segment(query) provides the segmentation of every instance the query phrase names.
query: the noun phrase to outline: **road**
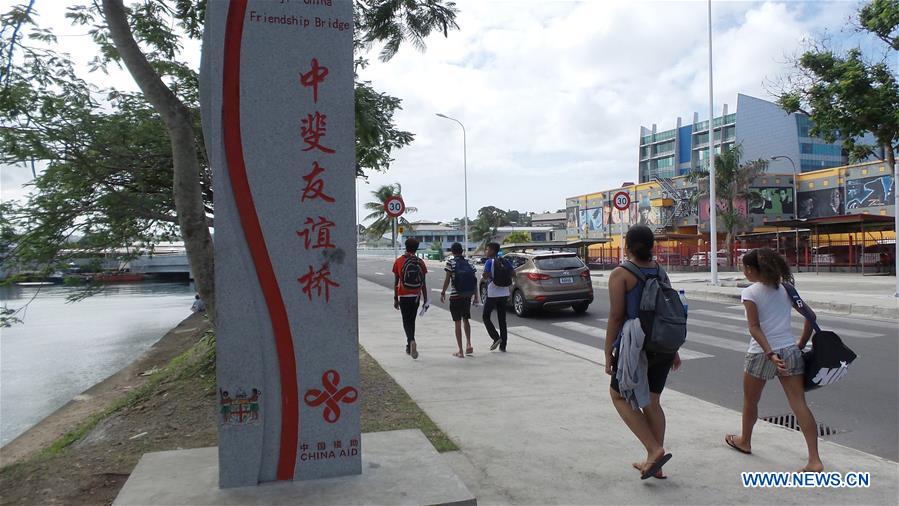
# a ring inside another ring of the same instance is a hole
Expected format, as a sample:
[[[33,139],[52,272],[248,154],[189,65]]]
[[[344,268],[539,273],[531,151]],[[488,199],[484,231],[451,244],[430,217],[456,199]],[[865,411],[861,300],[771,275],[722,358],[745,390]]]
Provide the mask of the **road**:
[[[895,322],[820,314],[819,322],[823,328],[836,331],[859,356],[842,382],[808,393],[807,400],[818,422],[837,431],[824,439],[895,461],[899,459],[899,434],[896,429],[899,416],[899,337]],[[743,360],[749,341],[742,306],[692,300],[689,304],[689,320],[687,342],[681,352],[684,364],[681,370],[669,376],[667,387],[712,403],[739,411],[743,405],[741,384]],[[545,333],[594,347],[602,347],[608,308],[608,295],[605,289],[596,288],[594,302],[586,314],[578,315],[568,309],[541,313],[521,319],[509,310],[509,352],[514,352],[515,336],[537,340]],[[393,282],[390,259],[359,257],[359,277],[389,288]],[[778,382],[769,382],[759,407],[760,418],[791,413]],[[445,275],[429,266],[428,281],[432,304],[440,305],[439,292]],[[722,440],[726,432],[739,432],[739,419],[735,417],[733,426],[722,427]],[[476,351],[485,351],[489,342],[475,342]],[[451,323],[448,319],[446,339],[454,340]],[[801,317],[795,314],[794,327],[798,333],[802,323]],[[392,300],[384,300],[385,308],[392,309]],[[473,319],[480,321],[480,315],[473,312]]]

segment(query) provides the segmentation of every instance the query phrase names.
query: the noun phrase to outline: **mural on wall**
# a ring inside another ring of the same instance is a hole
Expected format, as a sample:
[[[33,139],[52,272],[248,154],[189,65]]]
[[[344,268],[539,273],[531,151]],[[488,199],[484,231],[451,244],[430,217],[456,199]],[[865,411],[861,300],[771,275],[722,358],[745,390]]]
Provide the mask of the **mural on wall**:
[[[694,188],[686,188],[681,190],[681,197],[688,202],[688,204],[684,212],[676,216],[680,218],[693,216],[694,217],[698,217],[699,213],[699,200],[695,198],[695,197],[698,192],[698,188],[692,187]]]
[[[710,209],[708,196],[699,200],[699,218],[701,223],[707,223],[709,220]],[[735,209],[743,216],[748,216],[748,207],[745,199],[739,199],[734,202]],[[727,201],[718,198],[718,209],[720,213],[727,210]]]
[[[775,215],[794,214],[793,196],[793,192],[791,188],[785,187],[773,188],[759,188],[760,201],[753,203],[750,209],[750,213],[754,214]]]
[[[578,215],[579,220],[578,223],[579,232],[584,233],[588,227],[587,210],[583,209],[580,209]]]
[[[799,206],[799,219],[810,218],[825,217],[841,215],[844,211],[842,194],[839,188],[831,188],[827,189],[799,192],[798,196]]]
[[[569,207],[566,209],[567,221],[567,229],[579,229],[578,214],[578,207]]]
[[[598,207],[596,208],[588,209],[586,213],[586,217],[588,225],[590,231],[595,231],[597,232],[605,230],[605,223],[604,218],[605,216],[603,207]]]
[[[629,224],[636,223],[637,219],[637,206],[633,204],[630,206],[629,210],[624,211],[620,211],[613,207],[608,201],[604,207],[605,213],[608,218],[606,222],[610,225],[622,224]]]
[[[894,199],[895,185],[894,179],[892,175],[883,175],[868,178],[849,180],[846,181],[846,209],[851,209],[891,205]]]

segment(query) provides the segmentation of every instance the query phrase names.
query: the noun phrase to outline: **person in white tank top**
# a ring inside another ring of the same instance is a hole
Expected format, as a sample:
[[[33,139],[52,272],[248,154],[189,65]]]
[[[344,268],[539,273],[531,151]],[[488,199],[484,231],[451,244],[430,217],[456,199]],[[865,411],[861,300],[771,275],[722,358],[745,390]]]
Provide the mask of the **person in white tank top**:
[[[802,351],[812,334],[812,325],[808,319],[798,342],[791,331],[791,308],[795,308],[782,284],[793,283],[793,277],[784,258],[769,248],[760,248],[747,253],[743,259],[745,277],[754,284],[743,290],[741,297],[745,310],[751,341],[744,361],[742,427],[740,435],[728,434],[724,438],[727,445],[743,454],[750,454],[753,428],[758,418],[758,404],[767,381],[775,377],[779,379],[791,408],[800,426],[808,448],[808,462],[799,472],[822,472],[824,468],[818,452],[817,423],[806,402],[804,390],[804,366]]]

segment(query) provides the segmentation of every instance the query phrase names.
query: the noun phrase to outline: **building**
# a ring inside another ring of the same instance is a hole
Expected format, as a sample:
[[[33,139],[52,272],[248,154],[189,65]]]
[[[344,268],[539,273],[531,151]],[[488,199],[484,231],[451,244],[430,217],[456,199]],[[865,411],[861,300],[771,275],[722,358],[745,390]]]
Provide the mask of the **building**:
[[[453,242],[464,243],[464,230],[438,222],[424,221],[418,222],[414,222],[409,225],[410,229],[405,231],[403,235],[406,238],[416,238],[421,244],[421,249],[427,249],[434,243],[439,241],[444,251],[448,251]]]
[[[788,174],[794,170],[787,157],[795,162],[798,173],[848,165],[848,156],[839,142],[829,143],[810,134],[812,123],[808,116],[800,113],[788,114],[775,103],[738,93],[736,111],[728,114],[728,106],[724,104],[722,116],[714,119],[714,138],[716,155],[735,145],[742,145],[744,160],[769,159],[774,156],[781,156],[786,158],[770,162],[769,172]],[[709,121],[699,121],[699,114],[694,112],[692,123],[684,124],[679,116],[674,129],[659,131],[654,123],[651,128],[641,127],[639,143],[639,182],[644,183],[651,181],[656,177],[671,178],[684,175],[699,168],[708,170],[709,138]],[[871,135],[863,140],[871,145],[876,143]]]
[[[736,202],[735,209],[746,219],[746,226],[739,229],[735,249],[763,245],[775,246],[793,265],[861,268],[877,266],[880,261],[878,254],[884,247],[894,251],[895,235],[892,218],[895,214],[894,198],[896,187],[893,173],[883,160],[802,173],[794,180],[792,174],[768,173],[759,178],[753,185],[761,199],[756,203]],[[609,244],[590,247],[590,257],[618,260],[621,238],[631,225],[642,224],[655,230],[658,241],[656,252],[660,257],[687,266],[695,253],[708,250],[709,230],[709,199],[695,199],[699,188],[683,175],[566,198],[567,240],[609,238]],[[612,206],[614,195],[624,191],[630,196],[631,206],[622,212]],[[724,231],[723,222],[719,214],[719,247],[723,247]],[[718,208],[729,205],[719,200]]]
[[[559,212],[557,213],[549,213],[535,214],[532,216],[531,225],[535,227],[548,227],[554,229],[562,229],[566,228],[566,212]]]

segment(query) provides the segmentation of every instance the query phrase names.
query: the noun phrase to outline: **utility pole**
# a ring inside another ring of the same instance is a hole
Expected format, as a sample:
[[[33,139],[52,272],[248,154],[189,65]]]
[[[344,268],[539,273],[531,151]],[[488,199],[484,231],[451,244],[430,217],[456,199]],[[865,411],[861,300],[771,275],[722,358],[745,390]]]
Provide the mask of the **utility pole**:
[[[717,208],[716,185],[715,153],[714,146],[714,119],[713,90],[712,49],[712,15],[711,0],[708,0],[708,9],[709,47],[709,135],[709,175],[710,183],[709,200],[710,210],[709,214],[710,222],[710,245],[709,260],[711,268],[711,278],[710,285],[715,286],[719,285],[718,276],[717,253]]]

